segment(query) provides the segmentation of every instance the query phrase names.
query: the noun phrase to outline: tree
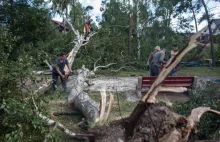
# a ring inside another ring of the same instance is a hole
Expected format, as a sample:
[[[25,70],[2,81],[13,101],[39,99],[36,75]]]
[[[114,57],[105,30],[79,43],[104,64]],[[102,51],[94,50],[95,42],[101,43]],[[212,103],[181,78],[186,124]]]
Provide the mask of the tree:
[[[212,62],[212,67],[215,67],[216,66],[216,62],[215,53],[213,39],[213,32],[211,28],[211,24],[210,15],[207,8],[206,4],[204,0],[201,0],[202,3],[204,7],[207,20],[208,24],[209,33],[209,37],[211,48]]]
[[[65,15],[65,19],[68,19],[68,6],[70,6],[74,2],[76,1],[68,0],[51,0],[49,1],[53,3],[53,4],[52,6],[54,11],[58,13],[58,14]],[[66,28],[64,28],[64,33],[66,33]],[[63,20],[65,26],[65,21],[63,18]]]

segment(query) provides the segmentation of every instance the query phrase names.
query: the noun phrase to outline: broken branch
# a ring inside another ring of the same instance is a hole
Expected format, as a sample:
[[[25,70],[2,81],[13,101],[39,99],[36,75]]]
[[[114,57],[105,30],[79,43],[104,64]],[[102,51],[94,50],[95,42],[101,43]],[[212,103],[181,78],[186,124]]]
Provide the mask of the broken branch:
[[[106,91],[107,90],[103,89],[99,92],[101,93],[101,98],[100,111],[100,115],[99,120],[102,121],[104,116],[106,104]]]
[[[105,66],[99,66],[95,67],[93,71],[95,72],[96,71],[100,68],[106,68],[112,65],[118,64],[116,63],[111,63]]]
[[[114,95],[113,97],[112,93],[110,93],[110,97],[109,106],[105,117],[104,118],[104,119],[106,122],[109,116],[114,103]]]

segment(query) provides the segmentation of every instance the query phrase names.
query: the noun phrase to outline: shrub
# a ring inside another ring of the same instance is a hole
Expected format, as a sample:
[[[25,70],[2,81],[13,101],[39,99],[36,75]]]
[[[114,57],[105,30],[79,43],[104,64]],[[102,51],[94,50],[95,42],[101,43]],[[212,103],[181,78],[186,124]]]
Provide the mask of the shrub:
[[[215,89],[219,87],[213,87],[215,86],[219,86],[219,84],[212,83],[208,85],[206,89],[202,90],[197,90],[197,92],[191,92],[190,99],[187,101],[175,102],[173,105],[173,109],[176,113],[188,116],[189,115],[190,115],[192,109],[203,106],[204,107],[209,107],[215,110],[220,110],[220,94],[219,90]],[[217,136],[219,139],[218,133],[220,133],[220,121],[219,116],[212,114],[206,114],[203,116],[202,117],[198,126],[198,139],[202,140],[207,139],[217,139]]]

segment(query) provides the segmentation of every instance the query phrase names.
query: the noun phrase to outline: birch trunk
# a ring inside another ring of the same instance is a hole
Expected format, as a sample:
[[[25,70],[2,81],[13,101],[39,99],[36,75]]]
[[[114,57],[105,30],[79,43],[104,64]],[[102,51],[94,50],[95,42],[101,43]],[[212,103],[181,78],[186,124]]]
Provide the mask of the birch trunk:
[[[139,0],[137,0],[137,6],[136,4],[137,10],[137,23],[136,27],[137,35],[137,44],[138,56],[138,60],[140,60],[141,49],[140,48],[140,40],[139,27],[139,19],[140,21],[139,16],[140,11],[139,8]]]
[[[92,99],[91,99],[87,93],[83,92],[84,90],[84,84],[86,80],[86,79],[89,74],[90,73],[88,69],[86,69],[83,65],[82,69],[78,70],[78,75],[74,83],[74,87],[75,86],[71,91],[71,92],[68,97],[67,102],[68,106],[73,108],[73,107],[81,111],[86,118],[90,123],[94,123],[98,122],[99,118],[99,113],[100,107],[99,109],[99,104]]]

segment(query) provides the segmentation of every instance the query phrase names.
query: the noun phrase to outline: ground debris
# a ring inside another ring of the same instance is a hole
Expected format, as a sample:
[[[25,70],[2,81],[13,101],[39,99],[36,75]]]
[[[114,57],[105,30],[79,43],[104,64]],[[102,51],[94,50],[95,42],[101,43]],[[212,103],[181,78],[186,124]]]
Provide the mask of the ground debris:
[[[92,140],[89,141],[102,142],[117,142],[115,141],[120,140],[125,141],[125,130],[121,123],[122,122],[118,122],[110,125],[105,125],[100,127],[96,127],[89,130],[89,133],[91,133],[95,135],[95,138]]]

